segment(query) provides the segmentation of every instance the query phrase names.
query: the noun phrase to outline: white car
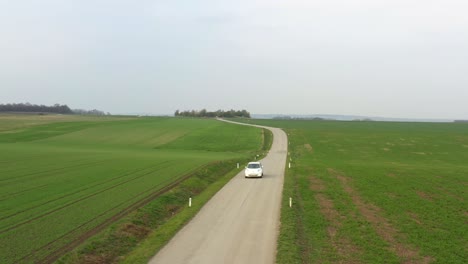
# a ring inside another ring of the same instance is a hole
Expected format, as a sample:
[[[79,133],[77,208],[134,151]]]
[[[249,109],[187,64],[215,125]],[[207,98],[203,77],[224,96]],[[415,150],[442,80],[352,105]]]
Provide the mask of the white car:
[[[249,162],[247,166],[245,168],[245,178],[252,177],[263,177],[263,165],[259,162]]]

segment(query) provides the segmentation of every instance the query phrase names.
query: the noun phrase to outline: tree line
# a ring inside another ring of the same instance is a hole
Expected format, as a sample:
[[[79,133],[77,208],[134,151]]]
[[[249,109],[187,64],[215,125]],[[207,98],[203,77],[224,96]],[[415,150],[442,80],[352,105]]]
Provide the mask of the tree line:
[[[176,110],[174,115],[177,117],[177,116],[188,117],[209,117],[213,118],[214,117],[233,118],[238,117],[245,118],[249,118],[251,117],[249,112],[245,110],[239,110],[237,111],[232,109],[227,111],[221,110],[213,111],[215,112],[208,111],[205,109],[201,109],[203,110],[190,110],[182,111]]]
[[[101,116],[106,115],[110,115],[112,114],[108,112],[106,113],[103,111],[95,109],[91,110],[79,109],[74,109],[72,110],[74,114],[83,115],[92,115]]]
[[[67,114],[71,114],[74,112],[66,105],[55,104],[54,106],[38,105],[27,103],[14,103],[12,104],[0,104],[0,111],[3,112],[47,112],[54,113]]]
[[[38,113],[46,113],[69,114],[93,115],[106,115],[106,113],[102,111],[94,109],[95,110],[71,109],[66,105],[56,104],[51,106],[31,104],[32,103],[14,103],[12,104],[0,104],[0,112],[15,112]],[[107,113],[108,116],[111,113]]]

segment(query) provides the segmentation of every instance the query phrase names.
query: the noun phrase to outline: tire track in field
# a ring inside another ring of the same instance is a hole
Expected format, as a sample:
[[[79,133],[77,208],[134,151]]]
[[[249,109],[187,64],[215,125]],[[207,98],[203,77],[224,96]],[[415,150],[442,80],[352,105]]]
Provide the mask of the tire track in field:
[[[0,218],[0,221],[6,219],[13,217],[17,215],[28,211],[45,205],[73,195],[79,193],[88,189],[96,187],[122,178],[143,171],[165,163],[169,161],[165,161],[155,165],[155,164],[145,168],[135,170],[131,172],[124,173],[123,175],[113,178],[107,180],[102,182],[99,182],[95,184],[90,186],[86,186],[76,191],[56,198],[45,202],[38,205],[35,205],[17,212],[13,214],[6,216]],[[1,199],[0,199],[1,202],[3,200]]]
[[[103,161],[95,162],[79,164],[80,165],[74,166],[62,167],[57,169],[53,169],[57,172],[66,172],[72,169],[80,168],[91,167],[110,160],[105,160]],[[9,193],[5,195],[1,196],[0,201],[3,201],[16,196],[18,194],[24,192],[24,190],[22,191],[13,193]],[[33,176],[49,172],[47,171],[43,171],[39,172],[26,175],[28,176]],[[47,174],[38,178],[44,178],[54,176],[51,174]],[[6,184],[2,185],[5,186],[9,186]],[[33,189],[37,189],[34,187],[29,190]],[[15,183],[19,181],[14,181]]]
[[[4,229],[0,230],[0,235],[7,232],[15,229],[24,225],[35,221],[39,219],[52,214],[70,206],[90,198],[98,195],[102,193],[110,190],[125,184],[129,182],[143,177],[154,172],[155,171],[151,171],[151,172],[143,174],[138,176],[114,185],[104,189],[98,192],[88,195],[59,207],[35,217],[19,223]],[[168,166],[158,168],[158,169],[165,168],[166,168],[171,165],[166,165]]]
[[[10,182],[18,182],[14,180],[17,180],[30,176],[33,176],[52,172],[56,172],[65,171],[69,169],[72,169],[81,167],[92,166],[92,165],[102,163],[110,160],[112,159],[108,159],[108,160],[97,161],[86,163],[57,168],[52,169],[38,172],[29,173],[22,175],[12,177],[4,179],[0,179],[0,182],[4,182],[9,180],[13,180],[13,181]],[[84,161],[87,159],[83,159],[85,160],[80,160],[76,162]]]
[[[347,237],[338,234],[343,228],[342,222],[344,222],[351,217],[350,216],[344,215],[339,212],[334,203],[326,194],[326,190],[327,188],[325,184],[321,179],[311,176],[310,179],[310,188],[314,193],[314,197],[318,204],[320,212],[328,222],[327,231],[328,238],[332,247],[336,252],[336,254],[339,258],[338,262],[355,263],[361,263],[359,257],[363,255],[363,250]],[[306,255],[303,260],[307,259],[309,255]]]
[[[17,168],[19,164],[23,164],[25,163],[14,159],[10,160],[9,160],[2,162],[9,165],[8,168],[10,169],[4,168],[6,169],[2,171],[5,173],[17,172],[20,170],[29,170],[29,167],[24,167],[19,169]],[[23,155],[21,161],[35,160],[33,161],[50,160],[50,157],[42,155]]]
[[[110,160],[102,160],[104,161],[85,163],[76,166],[72,166],[64,167],[58,169],[57,168],[55,172],[67,172],[71,170],[75,170],[78,168],[83,168],[95,166],[106,162]],[[0,198],[0,202],[16,196],[19,193],[24,191],[19,191],[21,192],[14,193],[10,193],[5,195]],[[56,174],[48,174],[41,176],[37,178],[45,178],[54,176]],[[32,176],[42,174],[47,172],[44,171],[42,172],[41,172],[30,174],[27,176]],[[5,185],[3,186],[7,186],[9,185]]]
[[[337,171],[332,169],[328,169],[329,173],[337,178],[341,184],[344,190],[351,198],[353,202],[361,214],[373,227],[376,232],[381,238],[381,239],[389,244],[389,250],[398,256],[402,261],[402,263],[408,264],[419,263],[426,264],[432,262],[433,258],[429,256],[423,256],[418,248],[404,242],[405,238],[400,234],[399,230],[392,225],[389,220],[382,215],[382,209],[371,203],[365,202],[356,190],[352,187],[351,183],[352,179]]]
[[[37,168],[38,169],[46,169],[43,171],[37,171],[24,174],[20,174],[16,176],[0,180],[1,181],[6,181],[11,179],[15,179],[19,177],[23,177],[47,172],[50,170],[61,169],[67,168],[69,166],[61,167],[56,167],[52,169],[47,169],[51,165],[55,165],[58,163],[48,163],[50,164],[43,163],[44,166]],[[19,169],[15,167],[20,164],[24,165],[26,163],[24,162],[19,163],[17,160],[13,169],[4,171],[5,172],[7,173],[12,172],[18,172],[18,170],[27,170],[31,169],[27,166]],[[77,166],[82,164],[76,164],[76,163],[84,161],[95,161],[95,159],[87,158],[82,159],[72,160],[68,162]],[[24,156],[23,161],[32,160],[39,161],[40,163],[41,158],[37,158],[25,157]],[[46,157],[42,159],[49,161]]]
[[[145,205],[164,193],[170,190],[189,178],[193,176],[196,171],[213,164],[213,162],[203,166],[200,166],[191,172],[173,181],[169,180],[163,182],[157,185],[158,187],[162,185],[165,187],[157,189],[144,198],[123,209],[118,213],[99,224],[95,227],[78,236],[68,243],[53,251],[49,254],[41,259],[34,259],[35,263],[52,263],[66,253],[73,249],[111,224],[127,215],[133,211]],[[118,206],[110,209],[67,233],[59,238],[52,241],[38,249],[35,251],[39,251],[51,246],[55,243],[59,242],[59,240],[68,235],[79,231],[79,229],[118,207]],[[16,261],[32,260],[31,257],[34,257],[34,252]],[[151,191],[151,189],[156,189],[153,187],[144,192]],[[150,172],[149,174],[156,172],[157,170]],[[119,206],[125,203],[123,201]],[[140,196],[138,195],[134,197]]]
[[[129,201],[123,201],[115,206],[108,209],[78,226],[69,231],[57,238],[40,247],[36,249],[35,248],[35,252],[41,252],[45,249],[57,248],[63,240],[69,239],[73,240],[76,236],[75,232],[79,234],[82,228],[92,223],[113,211],[114,211],[119,208],[123,205],[127,203]],[[22,261],[28,258],[34,257],[36,255],[33,253],[30,254],[25,256],[21,259],[17,260],[18,261]],[[140,195],[135,195],[131,200],[138,196]],[[34,261],[34,259],[29,259],[30,261]],[[156,171],[153,171],[148,174],[153,173]],[[57,245],[53,246],[55,245],[53,244],[59,244]],[[146,193],[147,191],[143,192]]]
[[[16,196],[25,192],[27,192],[33,190],[40,189],[45,187],[49,185],[48,184],[45,184],[41,185],[33,187],[16,192],[10,193],[0,198],[0,201],[3,201]],[[4,218],[0,218],[1,221]]]

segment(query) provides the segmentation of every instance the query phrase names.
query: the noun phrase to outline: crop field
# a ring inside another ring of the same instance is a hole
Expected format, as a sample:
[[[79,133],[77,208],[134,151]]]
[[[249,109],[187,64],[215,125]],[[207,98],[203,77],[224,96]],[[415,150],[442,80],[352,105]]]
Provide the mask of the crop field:
[[[186,175],[215,161],[233,161],[251,156],[262,148],[262,130],[254,128],[234,125],[214,120],[167,118],[114,118],[110,117],[96,118],[65,116],[0,115],[0,263],[34,263],[42,261],[55,252],[100,225]]]
[[[467,203],[468,167],[468,124],[456,123],[406,123],[370,122],[299,121],[251,120],[256,123],[284,128],[289,134],[291,169],[287,171],[283,196],[282,224],[279,242],[277,263],[465,263],[468,258],[468,208]],[[293,197],[293,207],[289,208],[288,197]]]

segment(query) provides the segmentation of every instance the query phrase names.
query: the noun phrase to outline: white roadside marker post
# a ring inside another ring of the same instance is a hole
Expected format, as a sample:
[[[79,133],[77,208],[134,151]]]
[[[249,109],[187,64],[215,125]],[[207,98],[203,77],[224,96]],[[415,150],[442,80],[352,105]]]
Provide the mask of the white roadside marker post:
[[[289,168],[291,168],[291,163],[289,161]]]
[[[292,199],[290,196],[289,201],[289,206],[291,209],[292,205]]]
[[[190,196],[189,201],[189,207],[191,207],[192,203],[192,198]]]
[[[237,163],[237,170],[239,167],[239,163]]]

